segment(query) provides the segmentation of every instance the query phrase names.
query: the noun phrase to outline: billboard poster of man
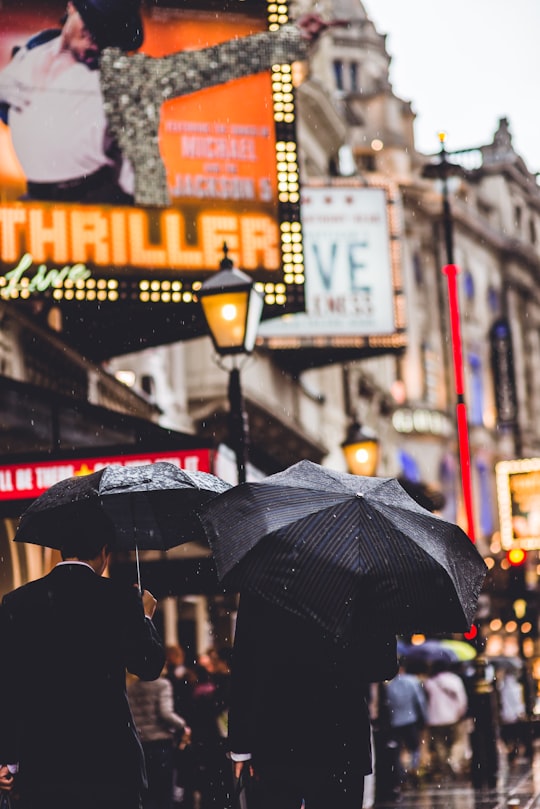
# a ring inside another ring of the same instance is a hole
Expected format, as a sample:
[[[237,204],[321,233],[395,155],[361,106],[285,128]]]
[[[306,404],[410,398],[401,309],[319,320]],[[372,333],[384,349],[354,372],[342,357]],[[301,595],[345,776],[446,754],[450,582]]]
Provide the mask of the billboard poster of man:
[[[0,294],[5,299],[52,299],[62,308],[75,342],[93,351],[96,342],[88,338],[93,310],[86,310],[84,330],[72,303],[192,304],[201,281],[219,268],[225,242],[234,264],[264,284],[267,308],[293,312],[303,309],[303,266],[296,267],[293,279],[285,280],[287,244],[282,230],[299,221],[299,184],[294,127],[295,114],[291,62],[306,59],[310,45],[330,25],[311,13],[292,22],[285,2],[274,14],[266,0],[230,0],[221,7],[215,0],[162,0],[142,5],[139,0],[40,0],[5,0],[0,10]],[[179,338],[171,320],[167,336],[160,331],[165,319],[157,317],[137,345]],[[287,181],[278,180],[279,160],[287,164]],[[197,316],[185,313],[184,322],[194,323]]]
[[[27,198],[85,202],[126,203],[168,205],[172,198],[198,197],[202,193],[200,179],[190,179],[189,164],[194,158],[206,163],[209,174],[219,174],[218,182],[205,181],[207,196],[233,198],[245,193],[250,200],[269,201],[275,188],[275,178],[253,174],[258,161],[268,169],[273,125],[271,110],[264,109],[260,72],[275,63],[306,57],[306,44],[297,25],[284,26],[275,36],[265,31],[265,17],[205,14],[160,8],[144,19],[135,0],[70,0],[62,17],[50,13],[43,22],[47,27],[17,41],[6,36],[0,75],[0,99],[3,119],[10,131],[14,150],[28,183]],[[175,99],[243,77],[241,96],[218,93],[214,96],[175,104]],[[20,12],[9,15],[27,25],[28,35],[39,16],[30,3]],[[1,179],[10,170],[3,160]],[[245,164],[251,164],[252,174],[245,172]],[[245,182],[233,182],[239,175]],[[213,121],[207,121],[210,108]]]

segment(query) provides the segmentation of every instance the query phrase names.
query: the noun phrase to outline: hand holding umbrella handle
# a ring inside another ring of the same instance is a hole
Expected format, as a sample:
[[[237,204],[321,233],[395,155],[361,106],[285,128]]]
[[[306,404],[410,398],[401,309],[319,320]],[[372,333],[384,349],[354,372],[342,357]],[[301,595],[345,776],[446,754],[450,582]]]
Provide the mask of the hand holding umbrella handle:
[[[153,595],[147,590],[143,590],[141,594],[144,612],[145,616],[151,619],[153,617],[155,610],[157,606],[157,601]]]
[[[14,782],[14,778],[12,774],[6,765],[2,765],[0,768],[0,791],[10,792],[13,787]]]

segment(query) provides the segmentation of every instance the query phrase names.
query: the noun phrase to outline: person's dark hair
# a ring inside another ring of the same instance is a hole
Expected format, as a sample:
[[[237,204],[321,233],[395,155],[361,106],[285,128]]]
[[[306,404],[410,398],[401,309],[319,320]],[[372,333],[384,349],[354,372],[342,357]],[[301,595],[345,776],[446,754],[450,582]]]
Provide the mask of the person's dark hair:
[[[409,659],[405,658],[405,666],[407,673],[417,675],[423,675],[428,673],[430,668],[428,662],[420,659]]]
[[[100,49],[107,47],[117,47],[127,51],[137,50],[142,44],[144,39],[143,24],[140,12],[140,0],[71,0],[92,36]]]
[[[110,547],[115,537],[115,532],[113,523],[97,503],[90,504],[74,504],[73,508],[65,510],[65,517],[62,530],[63,536],[61,540],[61,553],[63,559],[75,557],[85,561],[95,558],[104,547]]]
[[[447,661],[440,659],[442,660],[434,660],[431,664],[430,670],[432,675],[452,670],[452,666],[451,662]]]
[[[204,666],[197,664],[194,668],[196,679],[197,684],[203,684],[210,683],[212,679],[210,673]]]

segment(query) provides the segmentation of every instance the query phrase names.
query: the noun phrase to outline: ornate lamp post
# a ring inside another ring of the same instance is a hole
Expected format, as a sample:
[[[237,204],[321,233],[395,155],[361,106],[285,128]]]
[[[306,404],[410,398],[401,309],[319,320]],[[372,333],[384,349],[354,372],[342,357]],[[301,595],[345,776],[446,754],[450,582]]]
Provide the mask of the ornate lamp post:
[[[229,384],[228,388],[230,441],[236,457],[239,484],[246,481],[246,468],[248,439],[247,418],[244,409],[240,378],[241,358],[250,354],[253,350],[264,303],[262,295],[255,289],[253,280],[246,274],[234,268],[232,262],[228,257],[228,249],[225,243],[223,247],[224,256],[220,264],[220,271],[203,283],[199,292],[199,297],[215,350],[218,356],[218,364],[229,372]],[[230,355],[232,364],[229,368],[219,359]]]
[[[357,422],[353,422],[349,428],[345,440],[341,445],[348,469],[351,474],[366,476],[375,476],[379,457],[379,441],[374,432],[368,428],[364,428]]]

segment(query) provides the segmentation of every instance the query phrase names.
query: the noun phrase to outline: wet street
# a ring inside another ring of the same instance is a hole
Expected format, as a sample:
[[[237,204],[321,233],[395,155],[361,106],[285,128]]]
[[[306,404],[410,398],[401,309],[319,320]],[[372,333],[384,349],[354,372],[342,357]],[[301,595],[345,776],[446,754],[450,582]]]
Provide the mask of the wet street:
[[[540,806],[540,748],[537,745],[532,765],[525,759],[519,759],[509,771],[505,764],[501,766],[496,789],[474,790],[468,780],[445,781],[422,784],[416,789],[406,787],[397,801],[385,803],[376,803],[375,809],[510,809],[515,806],[524,809],[533,809]]]

